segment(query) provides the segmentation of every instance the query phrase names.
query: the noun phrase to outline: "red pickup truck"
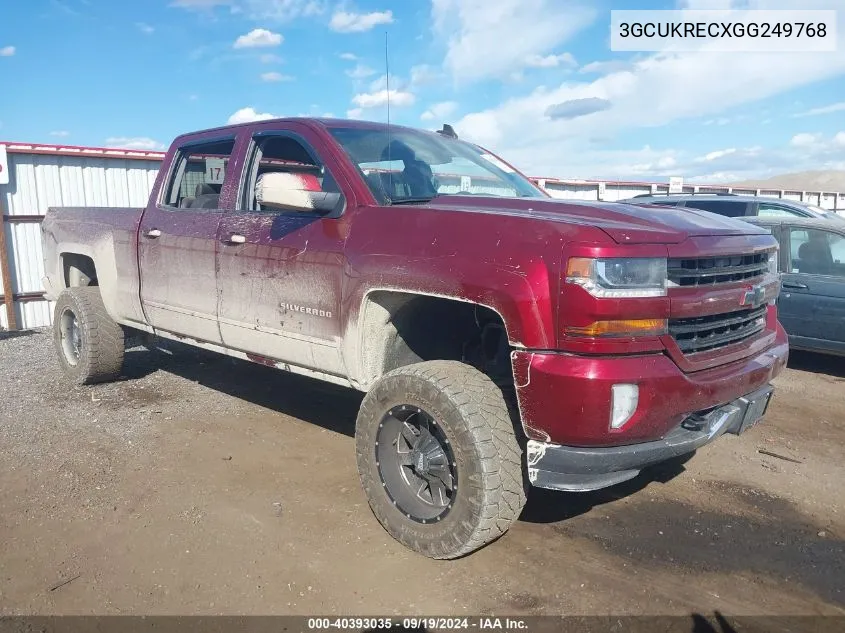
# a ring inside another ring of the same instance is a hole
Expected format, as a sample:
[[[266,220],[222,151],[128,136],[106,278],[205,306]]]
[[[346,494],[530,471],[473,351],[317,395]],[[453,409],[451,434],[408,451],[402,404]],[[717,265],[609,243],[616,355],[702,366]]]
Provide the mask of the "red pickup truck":
[[[112,379],[121,373],[126,333],[141,331],[366,391],[357,419],[356,448],[361,481],[373,512],[389,533],[407,546],[430,557],[453,558],[471,552],[504,533],[521,512],[529,485],[567,491],[592,491],[633,478],[645,466],[691,452],[725,433],[740,433],[763,417],[772,392],[769,382],[788,360],[787,338],[777,319],[776,240],[764,229],[702,211],[554,200],[494,153],[458,139],[447,125],[438,133],[368,122],[303,118],[266,121],[199,132],[177,137],[167,154],[146,208],[50,208],[43,224],[46,295],[56,302],[54,328],[59,360],[68,375],[81,384]]]

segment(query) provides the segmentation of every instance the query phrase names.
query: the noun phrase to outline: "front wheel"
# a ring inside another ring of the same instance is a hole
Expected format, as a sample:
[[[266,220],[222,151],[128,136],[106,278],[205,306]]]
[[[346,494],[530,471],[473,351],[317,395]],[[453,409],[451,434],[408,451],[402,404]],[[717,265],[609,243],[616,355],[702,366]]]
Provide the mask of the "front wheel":
[[[382,525],[392,536],[411,549],[432,558],[449,559],[468,554],[501,536],[518,517],[525,503],[527,485],[522,464],[522,452],[502,393],[488,377],[470,366],[455,361],[430,361],[402,367],[387,374],[377,382],[364,399],[356,422],[356,448],[359,473],[373,513]]]
[[[53,327],[55,344],[60,364],[67,375],[80,385],[115,380],[120,374],[123,363],[125,347],[124,332],[121,326],[112,320],[106,311],[98,287],[71,287],[63,291],[58,298],[55,306]]]

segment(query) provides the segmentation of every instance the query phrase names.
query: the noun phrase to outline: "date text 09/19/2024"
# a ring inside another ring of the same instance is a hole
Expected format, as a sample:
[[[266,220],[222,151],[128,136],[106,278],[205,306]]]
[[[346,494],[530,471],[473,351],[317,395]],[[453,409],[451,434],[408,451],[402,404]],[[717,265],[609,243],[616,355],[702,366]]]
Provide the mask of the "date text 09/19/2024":
[[[410,617],[396,618],[337,617],[333,618],[309,618],[307,622],[308,630],[315,631],[342,630],[389,630],[396,626],[401,625],[403,629],[410,630],[424,629],[428,631],[467,630],[485,630],[494,631],[517,630],[528,631],[528,625],[524,619],[507,617],[479,617],[475,618],[461,617]]]

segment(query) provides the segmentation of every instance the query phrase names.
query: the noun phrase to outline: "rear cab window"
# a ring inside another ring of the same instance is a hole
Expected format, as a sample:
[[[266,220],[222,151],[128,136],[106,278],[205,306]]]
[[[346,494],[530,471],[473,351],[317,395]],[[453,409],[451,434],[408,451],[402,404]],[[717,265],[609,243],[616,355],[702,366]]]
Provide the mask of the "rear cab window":
[[[179,148],[175,157],[162,202],[164,206],[177,209],[218,209],[220,204],[219,199],[235,143],[234,137],[212,141],[191,143]]]

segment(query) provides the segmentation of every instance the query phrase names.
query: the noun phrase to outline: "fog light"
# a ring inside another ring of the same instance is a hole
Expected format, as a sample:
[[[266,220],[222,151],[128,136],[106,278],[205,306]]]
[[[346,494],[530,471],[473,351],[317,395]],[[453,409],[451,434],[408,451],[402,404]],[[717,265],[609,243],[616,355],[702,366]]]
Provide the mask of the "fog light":
[[[612,387],[612,403],[610,426],[614,429],[619,429],[627,423],[636,411],[638,404],[638,397],[639,393],[638,386],[634,384],[614,384]]]

